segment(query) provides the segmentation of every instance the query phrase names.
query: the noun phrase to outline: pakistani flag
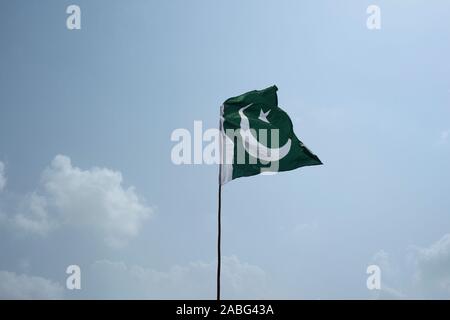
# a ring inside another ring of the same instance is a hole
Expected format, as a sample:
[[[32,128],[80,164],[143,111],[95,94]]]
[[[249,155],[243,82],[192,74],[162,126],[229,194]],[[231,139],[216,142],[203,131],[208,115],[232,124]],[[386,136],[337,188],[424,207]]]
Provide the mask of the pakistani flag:
[[[275,172],[292,170],[303,166],[322,165],[320,159],[307,148],[294,134],[292,122],[287,114],[278,107],[277,94],[277,87],[273,86],[260,91],[252,91],[226,100],[221,108],[221,124],[220,122],[222,160],[220,170],[220,181],[221,185],[236,178],[256,175],[262,173],[271,174]]]

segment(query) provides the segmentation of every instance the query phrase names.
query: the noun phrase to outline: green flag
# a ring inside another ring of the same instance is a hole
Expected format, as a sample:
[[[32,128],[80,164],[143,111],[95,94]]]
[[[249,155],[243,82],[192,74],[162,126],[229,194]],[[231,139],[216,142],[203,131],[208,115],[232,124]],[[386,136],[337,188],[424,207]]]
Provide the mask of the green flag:
[[[220,173],[220,183],[223,184],[236,178],[264,173],[269,174],[275,172],[292,170],[303,166],[322,165],[320,159],[307,148],[294,134],[292,123],[288,115],[278,107],[277,92],[277,87],[273,86],[260,91],[252,91],[226,100],[221,108],[221,146],[222,158]]]

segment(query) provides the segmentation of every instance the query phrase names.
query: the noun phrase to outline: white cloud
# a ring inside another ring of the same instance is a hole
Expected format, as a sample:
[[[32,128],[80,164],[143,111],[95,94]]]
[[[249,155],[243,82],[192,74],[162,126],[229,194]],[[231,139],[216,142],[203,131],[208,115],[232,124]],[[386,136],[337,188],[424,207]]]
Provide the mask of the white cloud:
[[[377,299],[402,299],[406,298],[406,295],[398,289],[394,288],[392,285],[393,283],[398,285],[398,281],[395,280],[398,278],[399,269],[397,265],[391,261],[390,255],[384,250],[381,250],[374,254],[371,260],[371,264],[375,264],[380,268],[381,274],[381,288],[378,290],[372,290],[371,293],[372,298]]]
[[[25,274],[19,275],[13,272],[3,271],[0,270],[0,299],[62,299],[64,290],[61,285],[44,278],[40,277],[24,275]]]
[[[24,230],[28,232],[35,233],[40,235],[44,235],[48,234],[50,230],[57,228],[57,221],[51,217],[49,215],[47,211],[47,202],[46,197],[40,196],[36,193],[32,193],[24,198],[24,199],[20,205],[19,212],[18,214],[14,216],[13,221],[17,226]]]
[[[450,295],[450,234],[446,234],[438,241],[427,248],[420,248],[416,250],[415,258],[416,266],[415,280],[420,289],[428,296],[435,297],[444,297],[448,298]]]
[[[392,288],[385,284],[382,286],[380,290],[373,290],[372,293],[372,298],[378,300],[397,300],[406,299],[407,297],[401,292],[396,289]]]
[[[124,188],[122,173],[105,168],[93,168],[89,170],[82,170],[72,165],[69,156],[57,155],[42,175],[41,185],[38,190],[25,198],[13,220],[17,226],[24,230],[45,236],[52,230],[65,226],[88,228],[92,229],[96,234],[100,234],[109,245],[120,246],[124,244],[131,238],[137,235],[142,224],[152,213],[152,209],[146,205],[144,200],[136,194],[134,187]]]
[[[86,283],[85,290],[95,290],[95,294],[91,292],[93,298],[109,298],[116,299],[123,298],[128,299],[132,298],[143,299],[215,299],[216,290],[216,263],[192,262],[185,266],[173,266],[167,271],[163,272],[139,266],[130,266],[122,262],[114,262],[102,260],[94,263],[91,269],[90,279]],[[268,282],[266,274],[262,269],[256,266],[241,262],[236,256],[222,257],[222,297],[228,299],[250,299],[267,298],[268,292]]]
[[[404,264],[394,263],[388,254],[382,250],[375,254],[371,262],[378,265],[381,270],[381,290],[372,292],[372,297],[382,299],[412,298],[431,299],[448,299],[450,296],[450,234],[446,234],[439,240],[428,247],[423,248],[415,247],[410,247]]]
[[[3,191],[3,190],[6,185],[6,180],[7,182],[5,175],[5,167],[4,163],[0,161],[0,192]]]
[[[384,274],[390,277],[398,273],[398,267],[394,265],[391,261],[389,254],[385,251],[381,250],[374,254],[372,258],[372,262],[377,265],[379,266],[383,273]]]

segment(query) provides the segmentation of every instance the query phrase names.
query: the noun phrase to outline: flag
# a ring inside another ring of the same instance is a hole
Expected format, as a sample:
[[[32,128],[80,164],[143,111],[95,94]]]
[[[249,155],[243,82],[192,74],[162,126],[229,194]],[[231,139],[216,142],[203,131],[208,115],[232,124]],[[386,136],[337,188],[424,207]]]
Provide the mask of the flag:
[[[239,96],[227,99],[221,107],[220,127],[221,137],[221,151],[220,184],[222,185],[236,178],[261,174],[270,174],[281,171],[287,171],[305,166],[322,165],[321,160],[304,145],[294,134],[292,122],[286,112],[278,107],[277,90],[276,85],[263,90],[248,92]]]

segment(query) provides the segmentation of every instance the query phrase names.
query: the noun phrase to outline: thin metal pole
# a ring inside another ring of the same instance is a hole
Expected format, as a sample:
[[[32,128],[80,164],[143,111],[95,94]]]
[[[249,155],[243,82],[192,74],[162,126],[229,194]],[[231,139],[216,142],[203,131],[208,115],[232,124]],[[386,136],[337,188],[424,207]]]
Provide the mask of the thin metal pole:
[[[222,182],[222,168],[224,155],[223,152],[223,137],[221,137],[220,142],[220,157],[221,161],[219,165],[219,176],[218,183],[219,181],[218,196],[218,223],[217,227],[218,227],[217,250],[217,258],[218,256],[217,263],[217,301],[220,301],[220,287],[221,283],[220,279],[221,273],[221,204]],[[223,105],[221,109],[219,128],[223,135]]]
[[[220,285],[221,265],[221,191],[222,185],[219,180],[218,201],[218,233],[217,252],[218,256],[217,269],[217,299],[219,302],[220,298]]]

